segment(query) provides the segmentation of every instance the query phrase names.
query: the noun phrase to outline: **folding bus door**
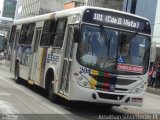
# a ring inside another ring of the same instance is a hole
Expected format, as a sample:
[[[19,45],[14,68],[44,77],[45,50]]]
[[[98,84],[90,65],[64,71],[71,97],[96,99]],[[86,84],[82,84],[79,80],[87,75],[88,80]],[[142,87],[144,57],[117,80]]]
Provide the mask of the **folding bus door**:
[[[67,40],[65,52],[63,64],[62,76],[61,77],[60,92],[64,94],[65,95],[67,95],[68,94],[69,80],[70,71],[71,67],[72,59],[74,40],[73,42],[74,29],[73,25],[71,25],[68,27],[68,31]]]
[[[37,74],[38,70],[38,48],[40,40],[42,29],[43,28],[36,28],[36,33],[34,34],[36,34],[34,43],[33,48],[33,55],[31,69],[31,80],[35,81],[38,77],[38,72]]]

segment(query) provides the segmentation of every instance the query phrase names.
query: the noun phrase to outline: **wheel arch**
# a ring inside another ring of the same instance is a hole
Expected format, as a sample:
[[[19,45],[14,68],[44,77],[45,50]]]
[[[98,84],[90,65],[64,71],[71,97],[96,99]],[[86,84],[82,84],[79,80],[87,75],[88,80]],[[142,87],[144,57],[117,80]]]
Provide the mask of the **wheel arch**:
[[[49,84],[50,82],[55,80],[55,72],[54,68],[50,67],[49,67],[46,72],[45,77],[45,81],[44,88],[47,89],[49,88]]]

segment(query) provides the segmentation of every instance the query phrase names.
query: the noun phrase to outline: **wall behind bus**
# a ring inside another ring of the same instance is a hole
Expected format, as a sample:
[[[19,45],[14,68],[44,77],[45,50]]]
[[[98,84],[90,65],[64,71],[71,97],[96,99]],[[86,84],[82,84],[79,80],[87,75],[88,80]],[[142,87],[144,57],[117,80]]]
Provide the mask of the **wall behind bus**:
[[[160,26],[160,0],[136,0],[137,4],[136,2],[135,10],[135,14],[146,18],[149,19],[150,23],[151,23],[152,39],[154,41],[158,43],[160,43],[160,30],[159,32]],[[123,9],[125,11],[130,12],[131,8],[131,4],[133,0],[124,0],[124,4]]]
[[[160,0],[137,0],[136,1],[137,3],[135,9],[135,14],[138,15],[148,18],[150,20],[152,32],[152,40],[157,43],[156,48],[157,48],[156,55],[159,60],[160,60],[160,52],[159,54],[160,48]],[[124,5],[123,10],[129,12],[130,12],[131,6],[131,2],[135,0],[124,0]]]
[[[123,11],[125,11],[131,13],[132,6],[133,7],[135,7],[135,12],[134,14],[144,17],[150,20],[151,24],[152,33],[154,29],[155,18],[157,7],[156,9],[157,4],[157,0],[124,0]],[[136,2],[135,6],[131,5],[133,1],[137,1]]]
[[[16,20],[20,19],[34,16],[43,14],[55,11],[58,11],[63,9],[63,0],[19,0],[17,4],[16,13],[16,18],[15,18]]]
[[[154,34],[154,30],[156,17],[157,5],[157,0],[137,0],[136,13],[135,14],[145,17],[150,20],[151,24],[151,28],[152,34]]]
[[[66,9],[80,6],[94,6],[98,7],[109,8],[119,10],[124,10],[122,9],[123,7],[123,0],[63,0],[64,2],[64,9],[68,8]],[[75,7],[73,4],[74,1]],[[68,6],[71,5],[73,6]]]
[[[157,5],[156,9],[157,8],[156,13],[155,17],[156,15],[155,20],[153,33],[153,40],[157,42],[159,45],[160,43],[160,0],[157,1]],[[160,54],[160,53],[159,52],[159,54]]]
[[[151,23],[152,33],[152,40],[158,43],[156,44],[159,44],[160,42],[160,30],[159,32],[160,26],[160,0],[137,0],[136,13],[138,15],[145,17],[149,19]]]

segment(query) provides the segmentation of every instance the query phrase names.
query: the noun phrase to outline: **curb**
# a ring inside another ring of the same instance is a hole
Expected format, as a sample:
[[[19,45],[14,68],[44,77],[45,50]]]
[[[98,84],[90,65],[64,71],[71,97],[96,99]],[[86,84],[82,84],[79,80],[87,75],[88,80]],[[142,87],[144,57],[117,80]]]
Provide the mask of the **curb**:
[[[146,92],[158,95],[160,95],[160,89],[153,88],[151,87],[147,87]]]

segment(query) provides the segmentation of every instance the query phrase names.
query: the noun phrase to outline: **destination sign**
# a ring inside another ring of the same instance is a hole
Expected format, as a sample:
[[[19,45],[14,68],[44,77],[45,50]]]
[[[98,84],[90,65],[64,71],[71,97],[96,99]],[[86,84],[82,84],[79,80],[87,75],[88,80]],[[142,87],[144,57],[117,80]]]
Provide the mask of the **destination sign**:
[[[127,19],[114,16],[109,15],[105,15],[96,13],[94,13],[94,15],[92,19],[96,21],[107,23],[108,23],[124,26],[134,28],[139,28],[140,26],[140,22]]]
[[[150,30],[150,25],[148,21],[146,20],[145,20],[135,17],[128,15],[126,15],[118,13],[107,11],[97,10],[89,9],[85,11],[84,14],[83,18],[83,22],[93,23],[94,24],[105,25],[107,26],[119,28],[132,30],[140,32],[148,33],[152,32]]]

